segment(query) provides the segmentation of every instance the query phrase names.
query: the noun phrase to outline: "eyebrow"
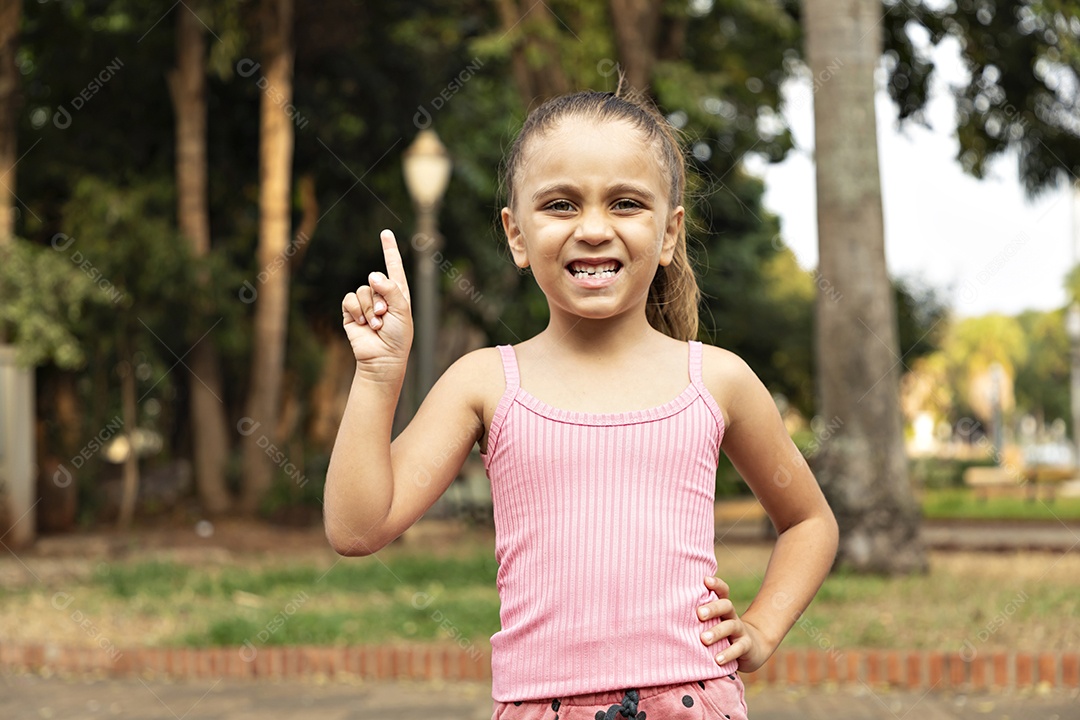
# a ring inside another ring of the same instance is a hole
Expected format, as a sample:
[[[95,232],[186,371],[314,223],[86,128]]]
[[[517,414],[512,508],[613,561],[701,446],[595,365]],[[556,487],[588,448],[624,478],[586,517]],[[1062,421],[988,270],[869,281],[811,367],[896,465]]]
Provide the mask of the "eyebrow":
[[[628,183],[620,183],[609,188],[608,193],[614,195],[635,195],[640,197],[650,204],[655,201],[655,196],[652,192],[641,186]],[[554,194],[575,195],[581,192],[576,186],[566,183],[554,183],[540,188],[532,195],[533,202],[538,201],[541,197]]]

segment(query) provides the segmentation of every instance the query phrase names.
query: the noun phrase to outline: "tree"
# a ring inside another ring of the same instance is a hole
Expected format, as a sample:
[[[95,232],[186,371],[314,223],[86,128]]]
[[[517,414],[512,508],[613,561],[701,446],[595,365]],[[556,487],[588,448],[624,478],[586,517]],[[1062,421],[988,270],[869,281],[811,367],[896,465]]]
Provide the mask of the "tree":
[[[15,166],[17,159],[17,121],[21,97],[19,69],[16,64],[16,50],[21,19],[22,0],[0,0],[0,245],[8,243],[15,234],[15,197]]]
[[[119,378],[119,398],[108,394],[94,414],[117,418],[119,427],[110,434],[126,437],[118,520],[121,528],[132,524],[141,477],[138,455],[143,430],[161,422],[160,402],[174,396],[176,379],[169,374],[187,347],[190,295],[194,274],[190,254],[169,220],[174,200],[170,183],[143,183],[136,187],[119,187],[89,175],[76,181],[71,198],[62,207],[62,221],[74,234],[58,233],[53,240],[54,257],[62,252],[91,279],[100,301],[86,305],[86,313],[73,323],[83,344],[93,347],[101,377],[95,384],[109,385],[112,377]],[[95,421],[90,435],[100,437],[106,423]]]
[[[910,28],[921,26],[935,45],[948,36],[957,39],[970,78],[954,90],[957,101],[958,160],[967,171],[979,178],[985,175],[990,159],[1014,149],[1019,155],[1019,176],[1031,195],[1050,188],[1062,181],[1073,182],[1080,173],[1080,128],[1077,124],[1076,90],[1080,75],[1080,3],[1076,0],[1040,0],[1036,2],[958,0],[947,4],[922,2],[892,2],[886,15],[891,65],[889,91],[900,107],[900,117],[921,120],[934,64],[915,46]]]
[[[262,50],[261,74],[265,81],[260,108],[260,145],[259,226],[258,261],[260,268],[268,269],[266,278],[259,286],[255,306],[251,375],[246,416],[275,438],[284,369],[290,274],[288,262],[278,262],[285,258],[290,241],[290,196],[294,135],[293,122],[284,109],[291,104],[293,61],[292,38],[293,0],[261,0]],[[271,483],[272,466],[268,457],[258,442],[253,440],[243,445],[243,478],[240,508],[245,513],[254,514]]]
[[[1064,389],[1070,384],[1070,354],[1069,339],[1065,330],[1066,310],[1047,312],[1030,311],[1021,314],[1017,319],[1023,331],[1026,349],[1025,358],[1017,366],[1015,376],[1015,387],[1017,408],[1036,417],[1042,426],[1058,418],[1065,419],[1071,429],[1073,420],[1071,416],[1070,399]]]
[[[926,557],[919,538],[919,513],[908,478],[898,394],[901,359],[898,350],[896,309],[886,269],[874,105],[874,70],[882,51],[880,4],[874,0],[803,0],[805,53],[817,86],[814,100],[815,144],[820,273],[839,293],[839,297],[821,291],[818,295],[816,349],[821,415],[839,425],[836,433],[815,458],[815,472],[834,510],[841,532],[838,562],[861,571],[896,573],[926,570]]]
[[[190,243],[193,258],[205,258],[211,249],[207,183],[206,95],[206,45],[204,25],[197,15],[203,4],[196,2],[176,10],[176,69],[168,76],[176,121],[176,174],[177,216],[180,233]],[[221,514],[230,508],[231,500],[225,481],[229,434],[226,421],[220,367],[214,336],[208,332],[191,350],[189,386],[191,399],[190,414],[196,487],[204,510],[211,514]],[[199,278],[200,296],[205,293],[208,277],[204,271]]]
[[[610,0],[610,6],[612,25],[621,66],[631,87],[642,90],[650,87],[656,55],[656,44],[664,2],[660,0]]]

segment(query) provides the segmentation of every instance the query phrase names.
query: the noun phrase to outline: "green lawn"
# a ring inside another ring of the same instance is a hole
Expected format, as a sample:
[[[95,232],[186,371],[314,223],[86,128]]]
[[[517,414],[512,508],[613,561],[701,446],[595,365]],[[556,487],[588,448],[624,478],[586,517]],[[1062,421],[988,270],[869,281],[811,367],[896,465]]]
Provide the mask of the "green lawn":
[[[488,538],[469,537],[452,548],[440,548],[436,557],[428,546],[391,547],[373,558],[338,559],[329,552],[296,557],[211,563],[126,561],[99,564],[97,570],[78,579],[59,577],[46,583],[0,589],[0,622],[12,640],[91,644],[103,637],[118,646],[147,645],[340,644],[468,638],[482,645],[498,627],[498,600],[495,584],[496,568]],[[1075,578],[1080,576],[1080,553],[997,555],[935,553],[930,575],[893,579],[839,574],[831,577],[785,641],[787,647],[845,648],[852,647],[961,649],[966,640],[981,648],[1054,651],[1080,646],[1080,601]],[[767,547],[718,547],[720,573],[731,585],[736,606],[744,610],[756,591],[768,559]],[[59,607],[58,597],[72,598],[70,606]],[[80,621],[91,620],[95,638]]]
[[[1080,498],[1059,498],[1050,501],[1041,493],[1038,499],[1030,500],[1025,497],[991,497],[981,500],[971,488],[945,488],[941,489],[928,489],[923,492],[922,501],[924,517],[939,519],[1012,519],[1035,520],[1080,520]]]

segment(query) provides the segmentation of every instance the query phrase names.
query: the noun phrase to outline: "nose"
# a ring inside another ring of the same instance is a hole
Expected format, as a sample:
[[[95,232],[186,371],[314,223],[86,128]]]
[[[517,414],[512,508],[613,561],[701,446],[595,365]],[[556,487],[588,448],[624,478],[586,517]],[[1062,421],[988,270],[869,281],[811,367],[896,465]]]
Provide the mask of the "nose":
[[[574,233],[575,239],[593,244],[597,244],[611,240],[614,236],[614,231],[606,212],[599,208],[588,208],[581,213],[579,222]]]

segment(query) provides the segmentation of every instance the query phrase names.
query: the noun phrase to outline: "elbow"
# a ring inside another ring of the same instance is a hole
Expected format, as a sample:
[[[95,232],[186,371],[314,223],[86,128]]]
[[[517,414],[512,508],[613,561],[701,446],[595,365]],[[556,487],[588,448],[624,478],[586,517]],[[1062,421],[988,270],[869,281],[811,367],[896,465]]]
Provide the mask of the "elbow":
[[[330,545],[337,554],[346,557],[366,557],[374,554],[386,546],[386,542],[373,542],[367,538],[346,533],[339,533],[333,532],[328,528],[326,534]]]
[[[337,554],[347,557],[366,557],[374,554],[386,546],[394,538],[387,536],[386,529],[389,510],[375,518],[369,517],[356,517],[354,513],[349,512],[346,506],[328,497],[324,502],[324,532],[329,544]]]
[[[333,518],[331,515],[325,515],[324,529],[327,540],[337,554],[347,557],[366,557],[374,554],[389,544],[391,538],[386,538],[385,533],[379,532],[377,527],[371,527],[364,531],[358,531],[349,524]]]
[[[830,508],[826,510],[823,520],[824,527],[823,532],[827,541],[827,547],[830,548],[830,554],[834,561],[839,548],[839,526],[834,514]]]

